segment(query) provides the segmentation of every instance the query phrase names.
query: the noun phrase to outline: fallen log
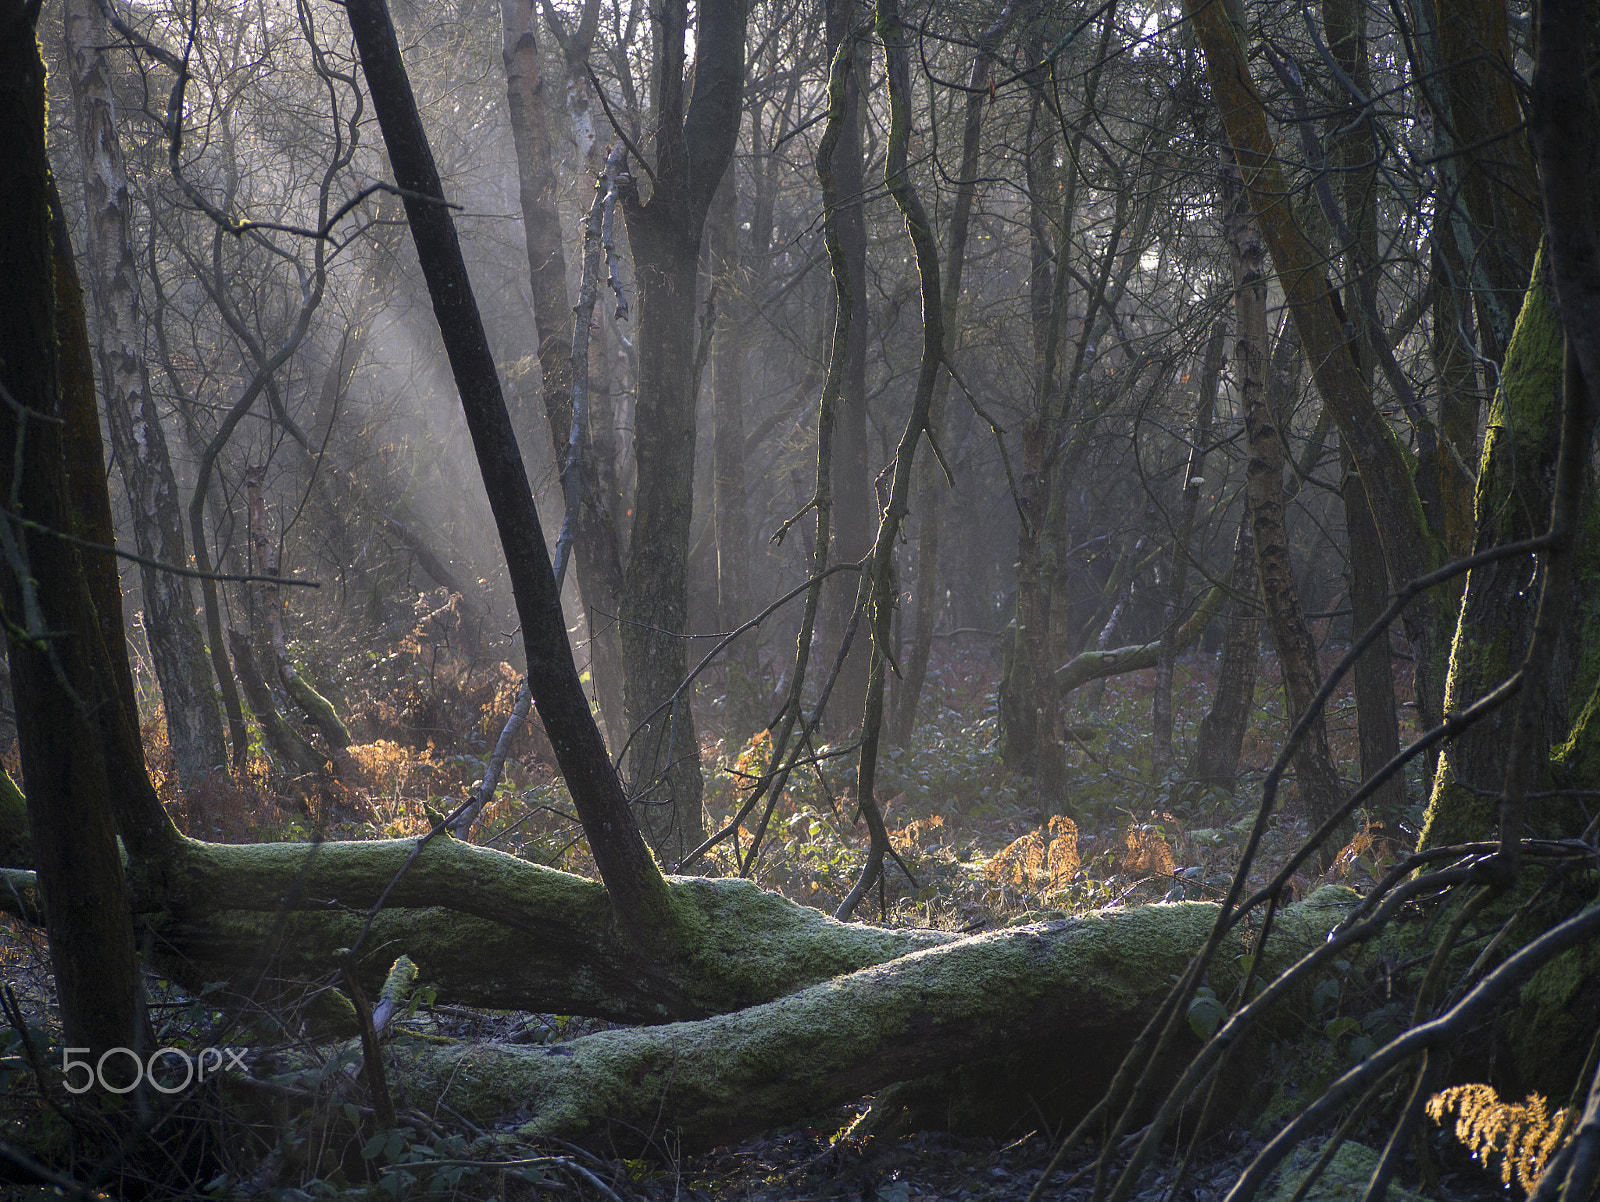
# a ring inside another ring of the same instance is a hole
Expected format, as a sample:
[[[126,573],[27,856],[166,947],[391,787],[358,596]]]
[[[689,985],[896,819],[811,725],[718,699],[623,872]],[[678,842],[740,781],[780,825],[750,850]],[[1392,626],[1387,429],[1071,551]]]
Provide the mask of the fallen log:
[[[1054,671],[1055,686],[1062,696],[1096,679],[1156,667],[1162,645],[1159,641],[1104,650],[1084,651]],[[1175,632],[1173,643],[1175,652],[1183,650],[1197,640],[1223,606],[1226,599],[1226,590],[1220,584],[1211,590],[1193,613]]]
[[[388,1079],[420,1111],[441,1102],[483,1126],[512,1113],[529,1114],[520,1132],[638,1149],[667,1136],[686,1148],[709,1146],[807,1116],[903,1080],[929,1077],[912,1121],[979,1131],[1071,1121],[1099,1100],[1120,1060],[1213,926],[1218,908],[1210,903],[1177,903],[1114,910],[975,936],[858,971],[768,1003],[700,1021],[605,1032],[550,1046],[467,1043],[444,1047],[416,1042],[395,1047]],[[1320,942],[1356,900],[1351,890],[1330,887],[1280,914],[1260,965],[1270,977]],[[1218,958],[1210,984],[1225,997],[1245,943],[1237,933]],[[1199,1044],[1187,1035],[1174,1053],[1174,1070]]]

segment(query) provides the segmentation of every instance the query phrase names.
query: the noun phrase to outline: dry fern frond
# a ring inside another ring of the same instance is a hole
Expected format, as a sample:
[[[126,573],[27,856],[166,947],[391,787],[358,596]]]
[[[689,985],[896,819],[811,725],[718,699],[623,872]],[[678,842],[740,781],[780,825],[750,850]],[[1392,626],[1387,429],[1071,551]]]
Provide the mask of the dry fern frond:
[[[1442,1126],[1448,1113],[1455,1113],[1454,1135],[1487,1166],[1497,1159],[1502,1183],[1508,1186],[1514,1179],[1525,1192],[1532,1193],[1546,1164],[1555,1153],[1566,1111],[1549,1114],[1546,1100],[1535,1092],[1520,1104],[1502,1102],[1493,1087],[1486,1084],[1471,1084],[1449,1088],[1432,1096],[1425,1107],[1429,1116]]]
[[[1176,871],[1176,861],[1171,847],[1163,836],[1154,828],[1148,825],[1131,826],[1126,832],[1125,839],[1127,850],[1122,867],[1127,874],[1170,875]]]
[[[992,858],[986,866],[986,873],[992,881],[1024,890],[1050,891],[1065,887],[1070,882],[1080,863],[1077,847],[1078,835],[1077,827],[1070,818],[1058,815],[1051,818],[1048,824],[1017,839]]]
[[[898,853],[907,854],[923,849],[943,839],[948,833],[944,828],[945,820],[942,815],[935,814],[923,819],[914,820],[898,830],[889,832],[890,843]]]

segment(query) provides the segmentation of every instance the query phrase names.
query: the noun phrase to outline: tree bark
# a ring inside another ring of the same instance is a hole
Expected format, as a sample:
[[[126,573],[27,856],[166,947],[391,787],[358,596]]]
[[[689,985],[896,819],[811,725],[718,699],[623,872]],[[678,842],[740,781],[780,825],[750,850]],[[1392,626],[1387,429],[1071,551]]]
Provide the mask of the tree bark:
[[[265,677],[257,664],[248,638],[237,630],[229,630],[229,642],[238,676],[245,698],[254,714],[268,748],[298,774],[322,774],[329,768],[328,760],[310,744],[278,710]]]
[[[1563,332],[1550,286],[1545,258],[1540,255],[1506,354],[1500,384],[1488,415],[1480,463],[1474,551],[1542,534],[1548,524],[1555,461],[1559,449]],[[1537,561],[1532,555],[1489,563],[1468,575],[1445,695],[1446,711],[1460,710],[1500,684],[1521,665],[1530,641],[1538,597]],[[1511,708],[1503,706],[1445,745],[1441,755],[1423,835],[1424,847],[1451,841],[1491,820],[1515,717]],[[1559,714],[1541,736],[1547,745],[1554,732],[1567,727]]]
[[[77,548],[57,536],[76,531],[64,465],[61,394],[64,388],[84,389],[84,381],[62,380],[62,368],[82,370],[82,363],[59,364],[50,214],[52,189],[45,146],[45,70],[34,34],[36,11],[13,5],[0,10],[0,157],[0,262],[7,264],[6,286],[0,289],[0,384],[7,394],[0,408],[0,494],[17,507],[3,517],[4,568],[0,572],[32,856],[39,879],[65,1043],[98,1054],[114,1047],[142,1047],[142,997],[102,739],[94,715],[97,706],[121,708],[115,685],[98,650],[98,619]]]
[[[1194,423],[1174,535],[1167,603],[1164,607],[1164,624],[1152,703],[1152,776],[1157,785],[1170,770],[1173,762],[1172,727],[1172,679],[1177,652],[1174,627],[1184,604],[1194,519],[1204,478],[1205,464],[1223,355],[1225,325],[1219,321],[1213,328],[1204,353],[1196,395]]]
[[[1437,152],[1449,166],[1449,184],[1460,192],[1436,219],[1471,231],[1471,299],[1477,310],[1481,353],[1495,364],[1503,363],[1540,239],[1541,223],[1537,201],[1538,189],[1509,40],[1506,5],[1493,0],[1457,0],[1440,8],[1437,35],[1443,82],[1423,85],[1443,135]],[[1421,27],[1418,41],[1426,46],[1433,31]]]
[[[74,126],[83,174],[87,236],[85,251],[97,322],[101,379],[112,449],[127,489],[136,550],[145,558],[179,567],[188,566],[177,487],[142,345],[146,320],[138,288],[138,265],[132,237],[132,214],[104,48],[110,40],[102,14],[93,0],[70,0],[63,13],[63,31],[74,103]],[[181,789],[190,790],[227,763],[223,732],[188,579],[146,563],[140,566],[145,619],[153,667],[160,687],[173,762]]]
[[[545,542],[453,223],[383,0],[350,0],[347,11],[398,186],[406,189],[405,208],[507,561],[527,655],[529,685],[619,920],[631,939],[669,954],[677,934],[664,880],[634,822],[573,664],[558,592],[545,547]]]
[[[565,461],[572,417],[572,370],[573,308],[568,302],[565,249],[558,203],[558,188],[536,32],[537,22],[533,0],[502,0],[503,58],[507,79],[508,110],[518,166],[521,205],[541,371],[541,395],[558,462]],[[611,742],[618,748],[626,736],[622,655],[615,617],[620,612],[623,576],[617,529],[601,488],[594,438],[586,431],[580,453],[581,501],[574,530],[575,568],[588,619],[594,684]]]
[[[702,780],[697,737],[689,692],[677,692],[687,672],[688,559],[693,497],[696,413],[694,360],[700,242],[708,208],[735,146],[741,109],[746,9],[738,0],[712,0],[699,8],[692,96],[685,112],[687,0],[668,0],[660,10],[659,54],[654,81],[657,130],[653,193],[646,203],[631,180],[621,191],[640,294],[639,375],[634,418],[637,481],[621,612],[629,723],[632,727],[631,784],[644,805],[643,820],[656,851],[675,862],[703,841]]]
[[[1252,708],[1259,655],[1259,621],[1255,612],[1259,590],[1254,551],[1254,525],[1246,498],[1240,520],[1229,583],[1231,593],[1217,688],[1211,707],[1200,723],[1195,750],[1184,775],[1192,781],[1232,791],[1236,783],[1239,759]]]
[[[1212,589],[1186,621],[1170,632],[1170,639],[1109,649],[1103,647],[1080,653],[1054,672],[1054,685],[1063,697],[1083,684],[1113,675],[1156,667],[1159,663],[1163,647],[1170,646],[1174,653],[1181,652],[1197,640],[1223,605],[1225,590],[1219,586]],[[1107,623],[1107,634],[1113,624]]]
[[[275,664],[277,677],[286,694],[314,725],[325,741],[338,774],[350,780],[353,774],[348,752],[352,737],[330,702],[301,677],[290,656],[283,621],[283,600],[274,579],[279,575],[277,547],[270,533],[263,488],[266,469],[260,465],[246,468],[245,481],[256,561],[261,574],[269,578],[259,584],[259,601],[265,617],[268,639]]]
[[[1348,571],[1352,637],[1359,637],[1376,621],[1387,606],[1390,589],[1377,531],[1362,483],[1347,450],[1341,447],[1343,474],[1342,492],[1349,549]],[[1363,780],[1372,778],[1400,750],[1400,742],[1393,663],[1387,632],[1356,661],[1354,677],[1361,775]],[[1394,773],[1372,796],[1371,808],[1385,821],[1396,822],[1404,814],[1405,786],[1403,775]]]
[[[890,744],[903,747],[910,741],[928,665],[939,598],[940,509],[944,490],[951,485],[944,478],[944,467],[929,453],[920,466],[915,510],[918,526],[917,587],[911,648],[906,652],[889,735]],[[970,74],[964,109],[962,156],[946,250],[942,323],[949,344],[944,354],[953,354],[971,212],[976,190],[985,91],[995,50],[1011,20],[1014,6],[1009,4],[980,40]],[[945,406],[950,386],[950,374],[942,371],[936,382],[928,420],[929,439],[945,454]]]
[[[1268,625],[1283,676],[1287,728],[1291,728],[1309,708],[1321,682],[1314,642],[1301,614],[1284,525],[1283,456],[1276,418],[1266,403],[1267,337],[1265,255],[1233,163],[1225,163],[1222,174],[1224,219],[1235,281],[1236,336],[1233,355],[1250,452],[1247,475],[1258,574]],[[1342,786],[1329,749],[1324,721],[1319,716],[1307,733],[1295,757],[1299,788],[1312,828],[1320,827],[1342,802]]]
[[[480,1122],[522,1107],[534,1113],[521,1133],[593,1141],[609,1139],[634,1150],[669,1131],[688,1148],[724,1143],[901,1081],[922,1079],[909,1096],[913,1124],[954,1127],[966,1134],[1026,1132],[1041,1116],[1065,1131],[1100,1099],[1118,1063],[1210,929],[1217,909],[1203,902],[1115,911],[995,932],[896,959],[739,1013],[647,1031],[605,1032],[553,1047],[473,1046],[421,1048],[396,1068],[413,1097],[438,1100]],[[1257,969],[1270,977],[1324,937],[1353,895],[1333,889],[1281,913]],[[1242,940],[1233,938],[1218,956],[1212,983],[1220,996],[1231,987]],[[1176,1055],[1163,1066],[1168,1077],[1181,1062]],[[926,1078],[960,1068],[955,1080]],[[1197,1046],[1186,1036],[1179,1054]]]
[[[866,56],[860,56],[857,67],[846,80],[843,126],[831,160],[839,196],[837,211],[838,234],[851,288],[848,337],[830,466],[834,501],[832,563],[856,562],[866,555],[873,540],[874,514],[869,464],[866,371],[870,324],[866,262],[867,238],[864,205],[867,188],[863,159],[863,132],[867,113],[861,97],[869,69]],[[831,696],[834,718],[843,732],[859,720],[868,685],[870,650],[865,639],[856,639]],[[827,0],[825,7],[826,56],[830,64],[861,18],[861,0]],[[826,627],[844,632],[853,612],[856,591],[847,577],[829,591]],[[823,662],[832,662],[831,648]]]
[[[722,328],[713,347],[714,478],[713,517],[717,560],[718,624],[723,631],[738,629],[750,616],[750,572],[751,546],[747,508],[743,425],[745,361],[753,316],[751,277],[742,259],[734,173],[730,166],[719,189],[712,218],[711,255]],[[765,723],[767,715],[760,713],[758,644],[752,631],[735,642],[725,651],[725,725],[736,745]],[[757,211],[752,214],[752,236],[771,226],[770,206],[763,217],[758,189]]]
[[[1255,89],[1245,56],[1224,6],[1201,0],[1185,0],[1185,7],[1205,56],[1213,96],[1253,209],[1321,395],[1357,462],[1379,530],[1391,578],[1404,583],[1436,567],[1439,553],[1398,438],[1374,405],[1346,348],[1344,324],[1323,270],[1325,255],[1296,224],[1262,100]],[[1454,629],[1455,609],[1436,589],[1409,606],[1404,621],[1416,658],[1416,691],[1421,721],[1427,727],[1439,722],[1448,635]]]

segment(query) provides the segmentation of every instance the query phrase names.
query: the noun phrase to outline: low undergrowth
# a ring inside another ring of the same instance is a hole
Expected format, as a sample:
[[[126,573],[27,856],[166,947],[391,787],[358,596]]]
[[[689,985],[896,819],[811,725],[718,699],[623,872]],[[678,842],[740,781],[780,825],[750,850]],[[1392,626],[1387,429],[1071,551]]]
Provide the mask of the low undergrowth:
[[[950,1162],[935,1173],[837,1139],[853,1113],[824,1130],[776,1134],[687,1162],[666,1142],[649,1162],[605,1157],[604,1150],[521,1143],[506,1129],[482,1130],[444,1113],[380,1115],[356,1074],[358,1053],[329,1051],[344,1017],[319,1002],[334,979],[250,997],[188,996],[152,979],[153,1038],[179,1055],[232,1044],[250,1047],[248,1070],[172,1096],[145,1090],[134,1105],[96,1108],[66,1095],[44,1049],[58,1046],[43,939],[17,927],[0,939],[8,1002],[0,1078],[0,1140],[27,1150],[44,1175],[130,1195],[215,1197],[315,1198],[790,1197],[834,1178],[857,1179],[862,1198],[1021,1197],[1039,1172],[1043,1144],[1022,1156],[969,1142],[922,1152]],[[857,911],[859,920],[967,931],[1112,906],[1213,896],[1226,887],[1254,816],[1258,778],[1283,722],[1277,703],[1265,695],[1255,714],[1237,793],[1192,791],[1179,778],[1151,779],[1148,683],[1138,676],[1111,680],[1074,714],[1065,790],[1051,800],[1001,762],[994,705],[996,668],[985,649],[955,647],[934,658],[914,738],[880,755],[877,793],[895,853],[881,886]],[[158,713],[145,716],[146,748],[158,788],[182,828],[197,837],[225,842],[418,837],[468,797],[482,779],[518,682],[508,665],[466,654],[459,614],[425,596],[391,647],[338,672],[307,650],[303,672],[339,705],[356,737],[340,777],[285,774],[255,735],[243,767],[179,796]],[[857,878],[866,853],[866,827],[851,805],[854,766],[842,739],[791,780],[764,820],[760,807],[695,870],[748,876],[793,900],[832,911]],[[470,838],[539,863],[592,875],[593,864],[541,731],[521,735]],[[439,1004],[422,983],[396,1027],[396,1039],[557,1042],[605,1025],[562,1016],[488,1012]],[[726,827],[771,751],[767,734],[737,738],[708,724],[704,748],[706,829]],[[1381,1035],[1382,1009],[1350,984],[1360,973],[1348,965],[1317,1001],[1329,1073]],[[1321,880],[1294,879],[1301,895],[1325,880],[1363,886],[1391,864],[1412,814],[1374,816]],[[1178,763],[1210,698],[1207,661],[1196,656],[1177,674]],[[1306,833],[1291,801],[1267,835],[1257,872],[1272,873]],[[1343,764],[1353,761],[1353,718],[1340,725],[1337,707],[1332,743]],[[772,1161],[785,1140],[807,1149],[804,1163]]]

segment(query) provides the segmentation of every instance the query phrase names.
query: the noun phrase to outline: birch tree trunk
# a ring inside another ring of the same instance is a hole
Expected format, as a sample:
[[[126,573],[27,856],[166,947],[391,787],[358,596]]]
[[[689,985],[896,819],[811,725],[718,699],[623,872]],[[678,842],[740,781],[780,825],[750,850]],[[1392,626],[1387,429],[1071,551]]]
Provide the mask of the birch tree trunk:
[[[87,238],[85,247],[88,280],[96,317],[101,382],[113,455],[126,486],[136,550],[144,557],[179,567],[188,567],[178,489],[151,383],[143,343],[146,321],[138,286],[139,269],[132,236],[132,213],[104,50],[110,38],[95,0],[72,0],[65,6],[63,31],[74,101],[74,127],[83,174]],[[189,791],[228,762],[222,725],[188,579],[142,563],[140,576],[151,659],[162,697],[169,742],[180,788]]]
[[[501,0],[504,63],[507,79],[509,119],[517,156],[521,204],[542,381],[541,395],[558,462],[565,461],[572,417],[572,370],[573,310],[568,300],[565,251],[543,77],[540,70],[534,4],[527,0]],[[623,578],[617,531],[600,484],[594,439],[586,433],[580,455],[581,499],[574,530],[575,568],[588,619],[594,685],[612,744],[619,748],[627,733],[623,702],[623,665],[615,617],[620,612]]]
[[[1233,163],[1226,163],[1222,173],[1225,228],[1235,280],[1236,339],[1232,359],[1238,381],[1250,453],[1247,475],[1258,574],[1270,635],[1281,666],[1285,691],[1287,727],[1292,727],[1308,709],[1321,683],[1314,642],[1303,618],[1292,572],[1284,523],[1283,456],[1276,420],[1267,403],[1267,287],[1264,251]],[[1329,750],[1324,723],[1319,715],[1294,758],[1301,797],[1313,830],[1322,825],[1342,801],[1342,787]]]

